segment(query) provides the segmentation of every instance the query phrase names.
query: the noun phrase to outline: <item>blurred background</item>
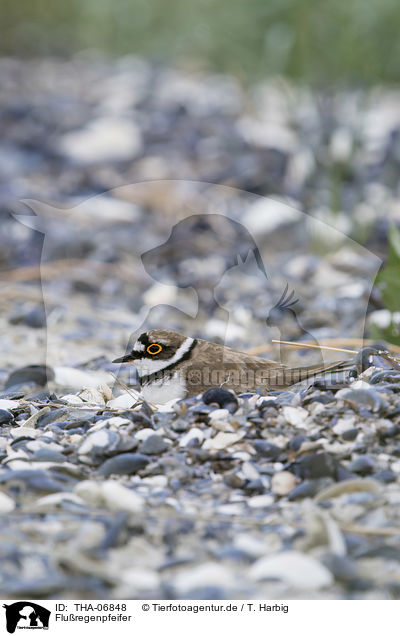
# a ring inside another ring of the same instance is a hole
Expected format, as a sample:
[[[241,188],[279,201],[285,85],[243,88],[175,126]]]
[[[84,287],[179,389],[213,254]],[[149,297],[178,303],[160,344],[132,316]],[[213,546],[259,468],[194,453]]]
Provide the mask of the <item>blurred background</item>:
[[[373,288],[374,279],[388,252],[388,231],[399,223],[400,103],[398,63],[400,7],[391,0],[369,2],[333,0],[318,4],[307,0],[228,2],[137,1],[53,3],[47,0],[14,3],[4,0],[0,42],[0,149],[1,273],[4,339],[2,352],[5,368],[14,363],[16,346],[30,362],[38,362],[52,337],[51,363],[83,364],[85,359],[112,358],[133,339],[136,330],[162,325],[244,348],[252,348],[274,337],[312,342],[353,338],[357,347],[365,336],[400,343],[397,315],[400,244],[394,233],[390,269]],[[187,217],[212,213],[225,215],[245,227],[262,257],[267,277],[257,263],[244,262],[252,250],[243,250],[241,230],[224,248],[217,238],[232,230],[201,222],[181,226],[182,239],[173,240],[175,225]],[[284,291],[295,292],[296,306],[286,307]],[[14,215],[39,214],[40,220],[18,222]],[[158,261],[157,246],[165,246],[167,256]],[[142,253],[154,254],[154,262],[142,262]]]
[[[400,6],[393,0],[372,0],[367,4],[359,0],[329,0],[318,4],[310,0],[254,0],[244,3],[239,0],[225,1],[205,0],[189,3],[177,0],[166,3],[161,0],[118,0],[112,2],[88,0],[84,3],[73,0],[67,4],[54,3],[49,0],[38,0],[15,2],[4,0],[2,13],[1,52],[6,55],[28,56],[45,55],[67,56],[85,50],[95,55],[116,56],[131,54],[143,56],[156,63],[181,64],[232,74],[247,84],[271,75],[284,75],[296,80],[328,85],[332,83],[359,85],[399,81],[400,73],[397,61],[400,54],[398,31],[400,20]]]

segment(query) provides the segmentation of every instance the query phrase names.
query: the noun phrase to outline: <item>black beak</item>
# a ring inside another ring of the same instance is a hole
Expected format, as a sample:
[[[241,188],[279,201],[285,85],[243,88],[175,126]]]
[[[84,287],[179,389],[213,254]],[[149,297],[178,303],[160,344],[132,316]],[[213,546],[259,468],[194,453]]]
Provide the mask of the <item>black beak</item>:
[[[133,353],[130,353],[126,355],[116,359],[111,362],[113,363],[125,363],[133,361],[136,358],[131,354]]]

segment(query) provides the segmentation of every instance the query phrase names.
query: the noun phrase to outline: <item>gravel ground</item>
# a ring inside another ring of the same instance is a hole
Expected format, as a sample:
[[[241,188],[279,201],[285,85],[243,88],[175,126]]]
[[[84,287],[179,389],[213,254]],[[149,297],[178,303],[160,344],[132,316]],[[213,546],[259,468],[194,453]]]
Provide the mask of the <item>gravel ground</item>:
[[[232,78],[155,68],[136,58],[97,64],[78,57],[70,62],[0,60],[0,127],[3,143],[0,153],[0,291],[2,296],[0,356],[0,485],[1,539],[0,593],[3,598],[322,598],[390,599],[399,597],[400,429],[398,364],[368,351],[362,356],[323,352],[325,361],[348,357],[355,365],[334,384],[330,379],[269,394],[236,396],[222,389],[162,407],[138,406],[112,374],[137,389],[135,374],[111,364],[140,332],[152,327],[169,328],[246,350],[261,346],[266,355],[296,365],[320,360],[321,354],[270,345],[271,338],[312,342],[347,340],[347,347],[359,350],[373,323],[384,324],[389,317],[372,282],[384,256],[388,224],[399,219],[397,174],[399,161],[400,92],[378,90],[317,95],[278,80],[245,93]]]

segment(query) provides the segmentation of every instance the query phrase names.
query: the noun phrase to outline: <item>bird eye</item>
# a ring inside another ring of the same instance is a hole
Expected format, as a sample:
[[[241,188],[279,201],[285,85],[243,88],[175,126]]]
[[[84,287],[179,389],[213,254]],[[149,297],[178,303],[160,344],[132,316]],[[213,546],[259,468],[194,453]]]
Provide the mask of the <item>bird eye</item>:
[[[162,348],[163,347],[159,344],[152,344],[148,346],[147,345],[146,352],[152,355],[155,355],[161,352]]]

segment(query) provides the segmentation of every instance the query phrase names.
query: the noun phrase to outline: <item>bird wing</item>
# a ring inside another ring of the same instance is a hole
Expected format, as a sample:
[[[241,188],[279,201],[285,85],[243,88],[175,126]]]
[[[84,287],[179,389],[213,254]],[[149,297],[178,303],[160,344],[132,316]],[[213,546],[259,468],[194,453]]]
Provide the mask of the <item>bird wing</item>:
[[[256,368],[262,367],[269,368],[286,368],[286,365],[282,365],[281,363],[265,358],[258,357],[235,350],[227,346],[221,345],[204,340],[198,339],[198,344],[203,354],[208,354],[214,363],[244,365]]]

